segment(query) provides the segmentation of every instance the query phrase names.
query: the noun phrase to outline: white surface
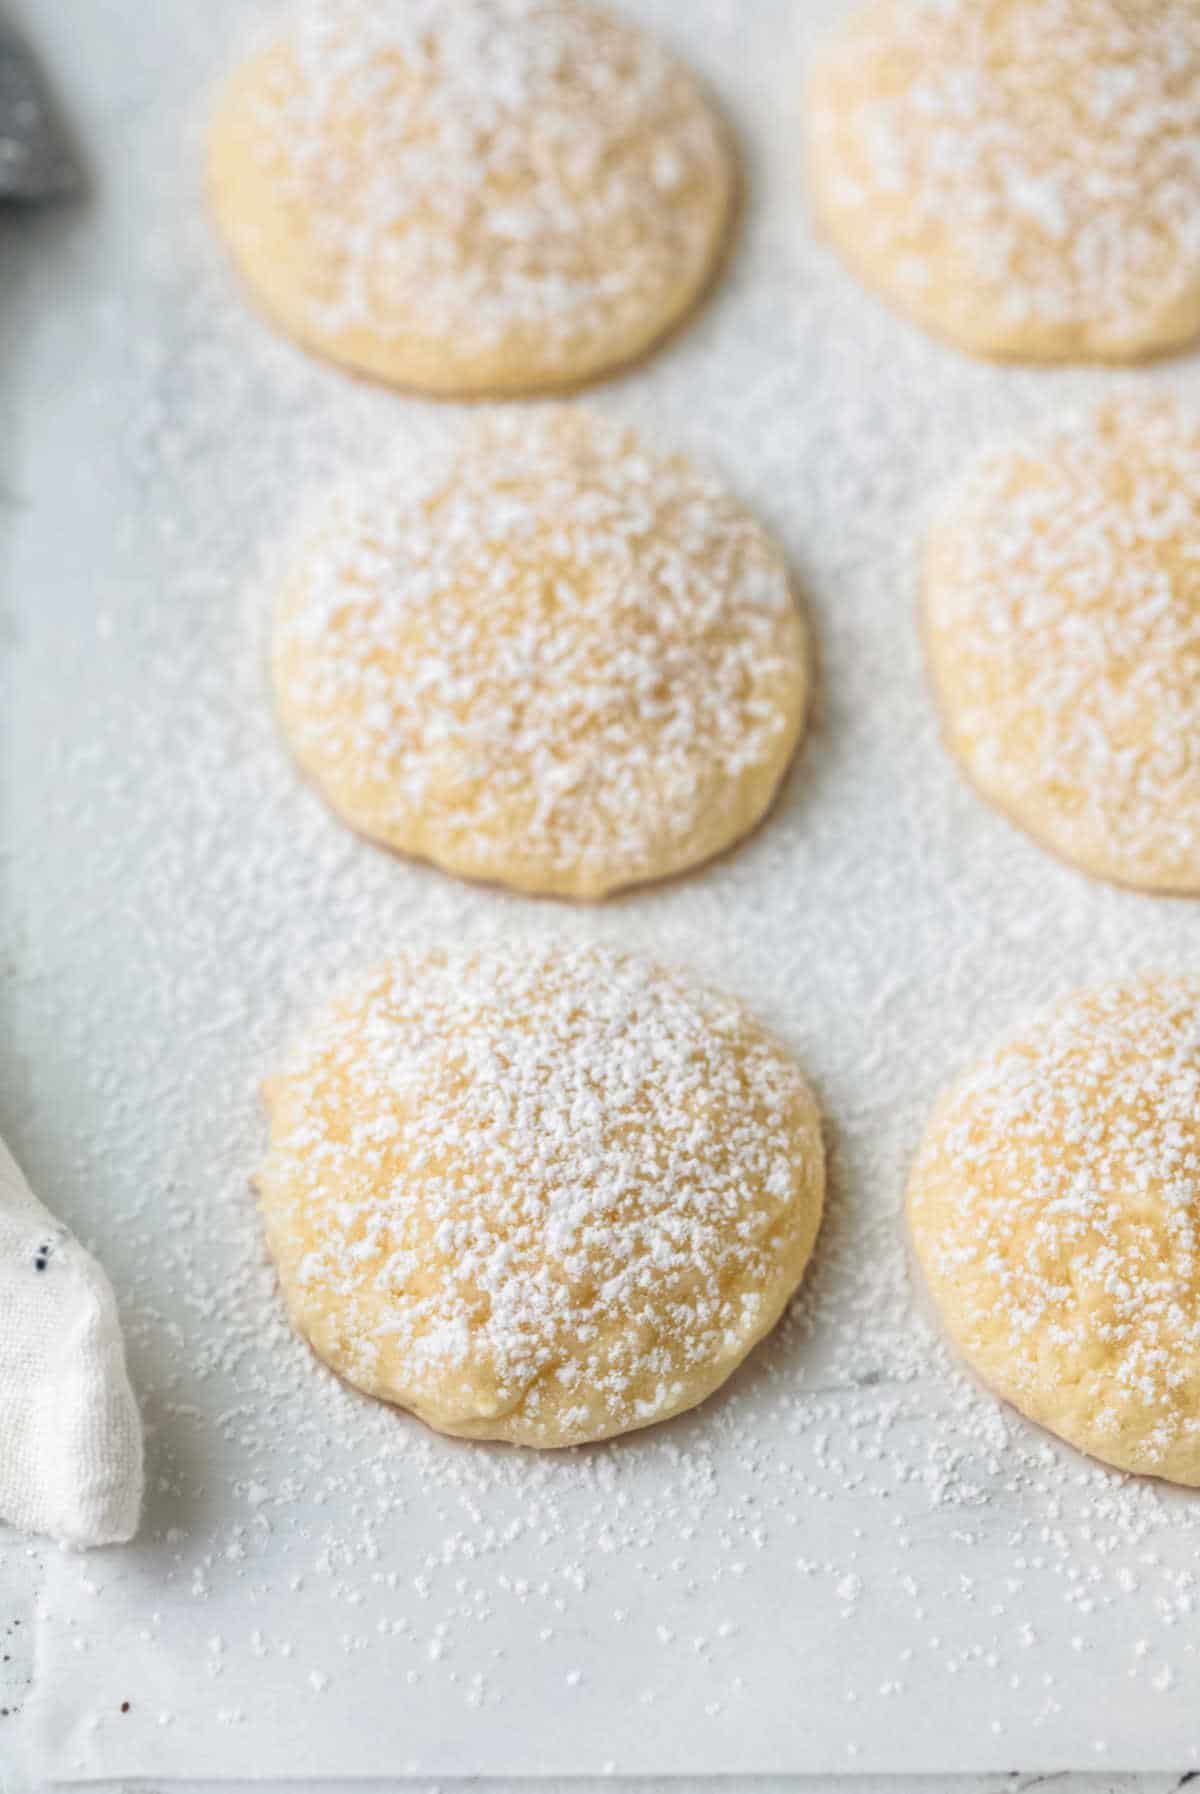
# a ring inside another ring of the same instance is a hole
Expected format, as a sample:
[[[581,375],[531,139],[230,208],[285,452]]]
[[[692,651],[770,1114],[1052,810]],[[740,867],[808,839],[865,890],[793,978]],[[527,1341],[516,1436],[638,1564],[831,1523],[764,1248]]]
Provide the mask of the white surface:
[[[27,1754],[22,1747],[24,1705],[32,1679],[33,1668],[35,1596],[43,1575],[43,1546],[5,1528],[0,1528],[0,1794],[26,1794],[28,1783],[23,1772]]]
[[[14,699],[4,705],[6,1031],[0,1129],[114,1277],[149,1431],[150,1514],[134,1549],[50,1559],[32,1722],[38,1772],[47,1777],[654,1772],[1185,1768],[1198,1759],[1194,1498],[1124,1481],[1056,1446],[965,1384],[914,1312],[898,1219],[905,1171],[934,1091],[1003,1025],[1061,989],[1122,970],[1195,958],[1200,910],[1095,887],[1044,857],[974,799],[939,750],[912,621],[912,534],[930,497],[976,442],[1096,390],[1161,383],[1200,390],[1195,360],[1129,376],[997,371],[956,358],[883,313],[808,238],[795,166],[795,60],[788,0],[641,0],[707,71],[734,113],[750,158],[750,214],[727,281],[694,328],[595,400],[719,466],[787,541],[821,644],[819,716],[777,811],[751,843],[703,874],[593,910],[530,903],[453,883],[351,839],[297,783],[274,737],[260,672],[261,558],[295,511],[297,490],[356,456],[458,425],[461,415],[354,384],[274,340],[240,304],[200,210],[193,108],[252,0],[90,0],[47,9],[25,8],[94,158],[96,198],[84,214],[2,228],[0,366],[6,419],[4,553]],[[263,1140],[252,1088],[317,990],[401,937],[501,929],[615,938],[691,965],[746,997],[798,1050],[828,1112],[835,1192],[810,1288],[787,1324],[720,1397],[668,1427],[596,1450],[542,1459],[443,1441],[341,1389],[284,1330],[245,1183]],[[835,7],[799,8],[804,28]]]

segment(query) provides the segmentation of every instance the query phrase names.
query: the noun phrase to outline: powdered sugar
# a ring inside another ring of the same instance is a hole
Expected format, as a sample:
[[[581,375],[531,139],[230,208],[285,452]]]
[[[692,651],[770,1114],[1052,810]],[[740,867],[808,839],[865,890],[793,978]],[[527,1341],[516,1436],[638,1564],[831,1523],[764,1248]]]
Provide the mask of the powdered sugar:
[[[364,332],[378,345],[425,339],[451,359],[508,350],[527,365],[528,384],[576,376],[590,365],[631,353],[672,319],[682,300],[702,282],[723,224],[730,180],[720,128],[687,73],[647,36],[577,0],[410,0],[404,7],[373,0],[303,0],[264,63],[264,77],[246,104],[251,158],[267,180],[274,205],[304,220],[309,326],[327,336]]]
[[[565,408],[492,419],[453,454],[350,484],[296,550],[277,610],[274,656],[279,703],[296,753],[351,822],[395,845],[427,853],[443,866],[534,888],[590,895],[671,871],[715,851],[758,818],[786,765],[807,691],[806,654],[781,555],[748,513],[680,459],[647,454],[631,432],[608,420]]]
[[[830,200],[847,215],[846,229],[870,258],[883,263],[917,310],[970,319],[989,312],[997,337],[1007,328],[1017,352],[1023,327],[1035,351],[1061,329],[1067,349],[1116,354],[1154,344],[1157,320],[1169,342],[1195,317],[1200,276],[1200,20],[1189,0],[910,0],[883,0],[861,18],[826,60],[832,88],[818,87],[814,131],[831,147]]]
[[[1200,1422],[1193,1399],[1200,1366],[1196,1216],[1200,1203],[1200,1160],[1196,1139],[1200,1097],[1200,983],[1184,979],[1113,987],[1070,999],[1046,1018],[1021,1027],[962,1082],[932,1125],[913,1178],[911,1202],[918,1249],[952,1330],[984,1377],[1063,1434],[1113,1462],[1195,1483],[1200,1480]]]
[[[43,8],[47,62],[79,75],[78,118],[108,174],[97,211],[12,252],[27,274],[4,314],[23,344],[3,373],[16,418],[12,488],[33,502],[6,515],[7,589],[20,620],[4,722],[8,1054],[0,1129],[114,1277],[150,1433],[148,1526],[133,1549],[52,1567],[36,1724],[47,1769],[133,1775],[462,1773],[813,1771],[1027,1766],[1188,1760],[1196,1738],[1196,1507],[1192,1498],[1122,1478],[1053,1443],[962,1376],[914,1307],[899,1221],[904,1182],[935,1094],[1003,1029],[1072,987],[1196,959],[1200,912],[1089,883],[1026,841],[970,792],[939,744],[914,622],[918,539],[930,497],[986,442],[1108,388],[1108,380],[997,371],[944,353],[873,305],[808,237],[795,175],[796,62],[788,30],[831,15],[783,0],[636,9],[687,47],[729,102],[755,173],[743,246],[711,308],[655,361],[593,401],[651,442],[715,467],[782,541],[813,620],[819,664],[814,726],[774,813],[741,849],[698,875],[584,911],[476,889],[358,842],[295,777],[270,716],[265,640],[277,566],[256,578],[265,545],[290,537],[303,492],[408,443],[414,465],[456,439],[465,417],[355,385],[280,343],[243,308],[200,208],[198,139],[180,146],[180,117],[225,64],[241,4],[164,0],[152,9]],[[690,1415],[599,1448],[543,1456],[448,1440],[343,1388],[288,1331],[247,1180],[266,1145],[254,1084],[332,987],[431,935],[483,946],[605,943],[678,963],[747,1002],[803,1064],[830,1120],[830,1212],[802,1299],[725,1390]],[[1193,387],[1187,362],[1147,378]]]
[[[1105,407],[1097,415],[1068,417],[1029,441],[987,452],[935,527],[926,561],[925,615],[952,742],[980,786],[1050,844],[1099,872],[1137,884],[1187,890],[1200,887],[1200,558],[1200,422],[1170,404],[1145,402]]]
[[[817,1117],[798,1070],[733,1002],[641,961],[598,950],[515,953],[405,955],[350,992],[316,1027],[285,1074],[271,1084],[272,1148],[258,1179],[269,1237],[296,1322],[338,1369],[370,1392],[403,1402],[447,1430],[559,1446],[642,1426],[689,1406],[725,1378],[791,1295],[815,1233],[824,1187]]]

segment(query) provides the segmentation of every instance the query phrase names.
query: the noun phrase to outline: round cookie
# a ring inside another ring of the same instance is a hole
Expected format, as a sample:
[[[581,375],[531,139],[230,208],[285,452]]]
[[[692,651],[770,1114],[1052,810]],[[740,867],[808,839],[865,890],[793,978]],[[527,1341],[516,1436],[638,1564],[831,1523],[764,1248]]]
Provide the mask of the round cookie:
[[[917,1254],[945,1327],[964,1357],[994,1392],[1078,1448],[1119,1468],[1200,1486],[1200,1268],[1195,1227],[1200,1200],[1200,980],[1163,978],[1075,995],[1001,1044],[943,1098],[933,1115],[911,1179],[907,1206]]]
[[[269,1244],[294,1326],[335,1370],[366,1393],[409,1409],[441,1432],[545,1448],[584,1443],[652,1424],[693,1406],[717,1388],[776,1322],[799,1283],[819,1229],[825,1174],[817,1108],[796,1065],[735,1001],[640,960],[602,950],[516,950],[403,954],[351,989],[319,1019],[285,1073],[267,1086],[271,1150],[257,1180]]]
[[[691,308],[714,271],[729,226],[735,185],[731,150],[722,126],[688,73],[635,27],[576,0],[307,0],[290,32],[237,69],[219,101],[210,135],[209,188],[218,223],[251,290],[268,313],[301,343],[361,373],[437,395],[522,394],[580,383],[640,356]]]
[[[805,633],[779,551],[747,511],[682,460],[649,455],[625,427],[567,407],[485,418],[442,462],[434,456],[344,489],[300,546],[276,608],[273,663],[278,712],[296,757],[336,810],[359,831],[448,870],[534,892],[590,897],[678,872],[723,850],[761,819],[791,758],[803,723],[809,681]]]
[[[1023,446],[996,449],[981,458],[930,534],[924,564],[923,607],[929,666],[941,701],[946,740],[977,788],[1042,843],[1094,876],[1149,890],[1200,893],[1200,423],[1167,402],[1118,405],[1050,426]]]
[[[1200,9],[1193,0],[872,0],[817,57],[807,93],[809,179],[814,208],[829,237],[863,280],[923,327],[980,356],[1038,361],[1131,361],[1189,343],[1200,331],[1200,158]]]

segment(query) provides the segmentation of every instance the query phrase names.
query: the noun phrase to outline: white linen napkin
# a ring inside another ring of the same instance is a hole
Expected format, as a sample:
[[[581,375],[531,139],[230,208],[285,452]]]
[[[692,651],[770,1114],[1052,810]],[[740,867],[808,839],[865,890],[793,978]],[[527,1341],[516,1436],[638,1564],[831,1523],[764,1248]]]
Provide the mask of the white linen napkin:
[[[106,1275],[93,1258],[38,1200],[0,1139],[0,1518],[22,1529],[46,1534],[71,1545],[88,1546],[127,1541],[137,1529],[143,1486],[142,1430],[127,1372],[116,1304]]]

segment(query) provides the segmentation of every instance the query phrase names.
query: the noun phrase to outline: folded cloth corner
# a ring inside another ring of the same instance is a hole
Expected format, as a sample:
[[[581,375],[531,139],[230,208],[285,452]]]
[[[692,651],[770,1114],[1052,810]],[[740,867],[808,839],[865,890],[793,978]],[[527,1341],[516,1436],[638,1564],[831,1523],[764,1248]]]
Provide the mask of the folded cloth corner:
[[[143,1490],[142,1427],[126,1368],[117,1308],[109,1281],[99,1264],[38,1200],[0,1139],[0,1518],[23,1530],[41,1533],[78,1547],[127,1541],[137,1529]]]

